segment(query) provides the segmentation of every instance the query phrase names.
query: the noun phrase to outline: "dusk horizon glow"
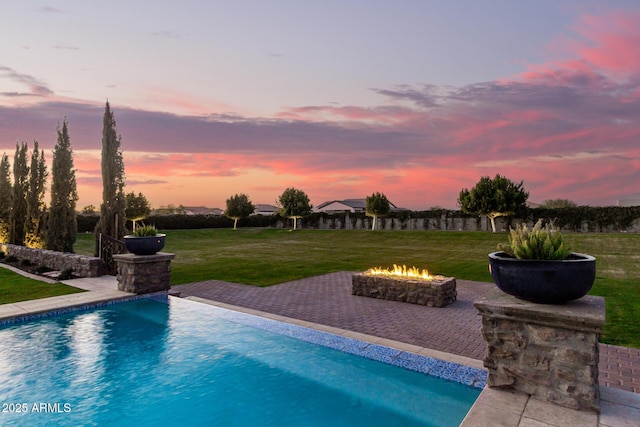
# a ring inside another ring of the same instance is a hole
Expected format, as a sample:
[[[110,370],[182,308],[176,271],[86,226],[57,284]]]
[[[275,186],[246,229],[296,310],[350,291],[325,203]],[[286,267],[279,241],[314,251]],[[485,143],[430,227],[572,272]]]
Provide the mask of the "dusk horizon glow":
[[[3,54],[0,63],[0,148],[12,161],[16,143],[38,141],[46,154],[49,169],[58,125],[67,119],[79,191],[78,208],[101,203],[100,155],[103,107],[108,99],[122,140],[127,192],[143,193],[154,208],[171,204],[225,208],[225,200],[236,193],[246,193],[254,204],[273,204],[288,186],[306,191],[315,207],[325,201],[361,198],[381,191],[397,206],[420,211],[436,206],[454,209],[460,189],[473,187],[481,177],[499,174],[524,185],[534,203],[567,198],[580,205],[611,206],[621,199],[640,198],[640,8],[631,1],[612,1],[605,6],[595,1],[523,4],[502,1],[483,6],[471,1],[449,5],[422,3],[350,2],[294,3],[279,0],[269,5],[253,1],[235,5],[188,2],[180,7],[165,1],[154,4],[154,11],[118,0],[109,5],[90,5],[74,0],[59,8],[28,2],[8,6],[9,22],[0,31]]]

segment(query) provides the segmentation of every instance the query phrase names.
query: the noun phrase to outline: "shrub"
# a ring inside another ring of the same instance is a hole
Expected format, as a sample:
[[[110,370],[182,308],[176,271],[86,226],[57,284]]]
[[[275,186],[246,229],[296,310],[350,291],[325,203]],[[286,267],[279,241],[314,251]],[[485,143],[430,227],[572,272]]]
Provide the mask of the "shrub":
[[[30,260],[28,259],[21,259],[19,263],[20,266],[31,266],[32,264]]]
[[[10,255],[6,257],[6,262],[11,263],[19,262],[17,257],[13,255]]]
[[[566,258],[571,252],[570,248],[564,246],[563,237],[559,229],[552,224],[548,224],[543,227],[541,218],[530,231],[525,223],[515,229],[510,229],[509,241],[509,245],[499,244],[497,248],[519,259],[552,260],[561,260]]]
[[[51,271],[51,269],[45,266],[38,266],[35,271],[37,273],[35,274],[40,274],[45,273]]]
[[[137,237],[156,236],[157,234],[157,229],[155,226],[149,225],[145,225],[138,227],[134,230],[133,235]]]
[[[72,268],[69,268],[62,270],[59,276],[58,275],[58,280],[69,280],[74,278],[73,271],[73,269]]]

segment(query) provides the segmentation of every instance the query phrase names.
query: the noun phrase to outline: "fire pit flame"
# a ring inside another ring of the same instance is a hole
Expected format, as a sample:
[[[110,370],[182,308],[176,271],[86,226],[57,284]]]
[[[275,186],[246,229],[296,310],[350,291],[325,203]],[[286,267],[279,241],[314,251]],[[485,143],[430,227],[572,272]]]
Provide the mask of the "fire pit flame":
[[[371,268],[364,273],[369,275],[388,276],[392,276],[410,278],[417,278],[425,280],[431,280],[435,278],[434,276],[430,275],[427,269],[423,269],[421,270],[414,266],[409,268],[405,265],[401,266],[394,264],[392,269],[385,268],[379,267]]]

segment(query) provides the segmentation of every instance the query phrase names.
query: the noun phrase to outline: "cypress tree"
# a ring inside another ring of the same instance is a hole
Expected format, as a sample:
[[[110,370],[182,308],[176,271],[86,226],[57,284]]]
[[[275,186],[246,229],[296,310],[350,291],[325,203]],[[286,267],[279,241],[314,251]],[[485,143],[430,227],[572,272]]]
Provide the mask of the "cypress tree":
[[[0,162],[0,243],[8,243],[9,241],[11,219],[12,203],[12,186],[10,176],[10,166],[8,156],[4,152]]]
[[[77,234],[76,203],[78,199],[75,172],[72,153],[66,118],[63,122],[62,129],[58,124],[57,133],[57,142],[53,152],[52,170],[51,197],[48,220],[47,237],[47,248],[53,250],[61,252],[73,252],[73,246],[76,240]]]
[[[121,136],[117,134],[115,119],[107,101],[103,118],[101,166],[103,189],[103,200],[101,206],[101,216],[96,228],[96,254],[99,254],[99,235],[102,234],[121,241],[124,236],[126,220],[125,213],[126,204],[124,193],[124,187],[125,183],[123,158],[120,150]]]
[[[13,174],[14,178],[12,192],[12,207],[11,218],[10,243],[17,245],[23,245],[25,238],[25,222],[27,214],[27,201],[29,170],[27,163],[27,144],[23,141],[20,145],[16,144],[16,148],[13,165]]]
[[[27,196],[27,213],[25,221],[25,245],[34,248],[45,248],[45,207],[44,198],[46,186],[46,180],[48,175],[44,155],[44,150],[39,150],[38,141],[34,141],[34,146],[31,157],[31,164],[29,170],[29,178]]]

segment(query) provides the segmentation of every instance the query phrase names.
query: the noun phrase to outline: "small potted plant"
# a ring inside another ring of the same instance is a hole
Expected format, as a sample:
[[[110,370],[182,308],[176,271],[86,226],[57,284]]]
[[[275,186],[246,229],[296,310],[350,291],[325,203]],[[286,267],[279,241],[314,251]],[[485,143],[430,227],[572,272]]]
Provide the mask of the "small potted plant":
[[[124,240],[127,251],[136,255],[152,255],[160,251],[164,247],[166,235],[164,234],[158,233],[156,227],[149,225],[144,225],[142,226],[136,227],[132,235],[125,235]]]
[[[595,257],[574,252],[564,245],[563,237],[559,229],[551,224],[544,225],[540,219],[530,230],[525,224],[510,230],[509,244],[498,244],[498,252],[489,253],[489,267],[494,283],[504,292],[521,299],[548,304],[562,304],[582,297],[589,292],[595,279]]]

